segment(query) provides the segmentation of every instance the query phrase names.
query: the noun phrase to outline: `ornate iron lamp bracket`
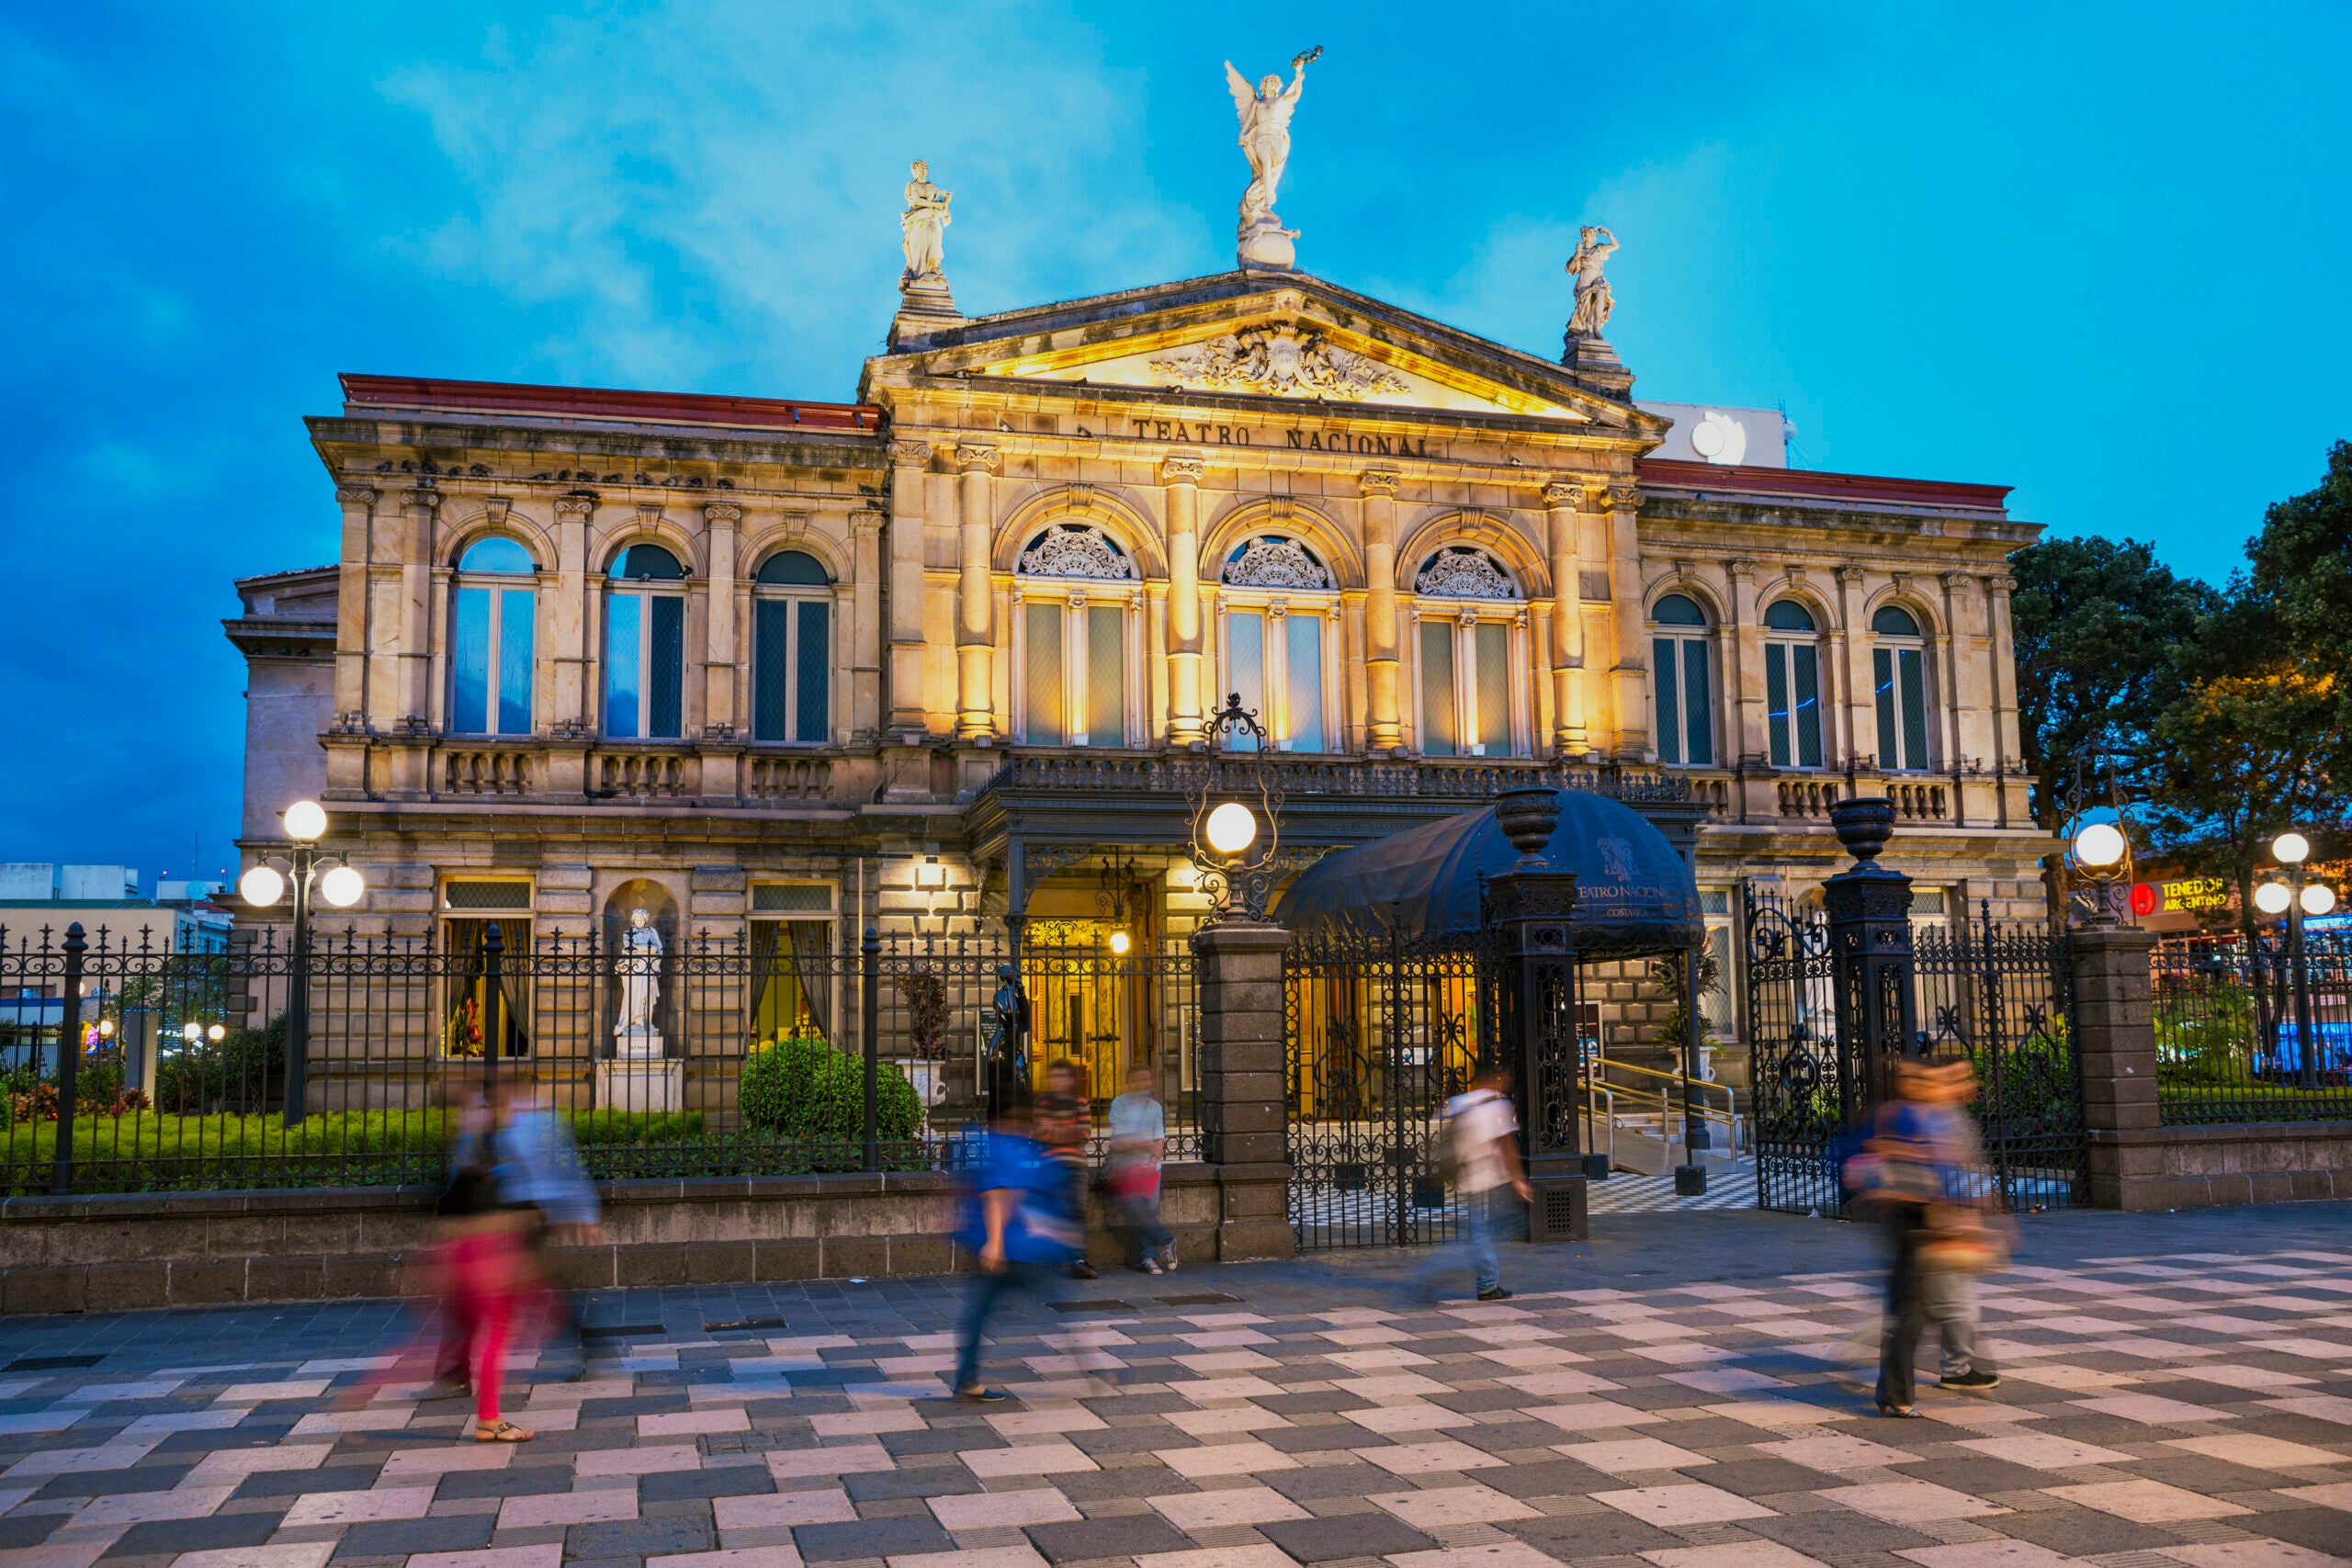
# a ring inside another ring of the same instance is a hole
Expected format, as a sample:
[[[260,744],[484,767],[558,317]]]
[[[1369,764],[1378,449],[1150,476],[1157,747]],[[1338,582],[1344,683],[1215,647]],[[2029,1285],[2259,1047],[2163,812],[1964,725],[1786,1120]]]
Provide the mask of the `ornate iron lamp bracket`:
[[[1234,918],[1253,921],[1264,921],[1273,887],[1282,871],[1279,834],[1283,795],[1277,773],[1266,757],[1270,739],[1255,711],[1242,708],[1238,694],[1230,694],[1226,705],[1207,719],[1204,743],[1182,767],[1191,822],[1190,852],[1199,888],[1212,903],[1204,925]],[[1233,800],[1249,807],[1252,795],[1261,831],[1239,854],[1228,856],[1211,848],[1205,836],[1208,815],[1219,805]]]

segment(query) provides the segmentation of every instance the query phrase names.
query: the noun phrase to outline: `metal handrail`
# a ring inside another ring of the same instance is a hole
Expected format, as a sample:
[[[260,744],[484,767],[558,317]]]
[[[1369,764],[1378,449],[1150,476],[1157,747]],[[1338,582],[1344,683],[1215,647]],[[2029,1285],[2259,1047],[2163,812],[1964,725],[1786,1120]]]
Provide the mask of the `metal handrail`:
[[[1703,1096],[1706,1091],[1712,1090],[1724,1093],[1726,1104],[1723,1115],[1736,1117],[1736,1096],[1727,1085],[1692,1077],[1682,1072],[1649,1067],[1628,1062],[1602,1057],[1600,1064],[1603,1070],[1613,1069],[1668,1080],[1678,1084],[1686,1082]]]

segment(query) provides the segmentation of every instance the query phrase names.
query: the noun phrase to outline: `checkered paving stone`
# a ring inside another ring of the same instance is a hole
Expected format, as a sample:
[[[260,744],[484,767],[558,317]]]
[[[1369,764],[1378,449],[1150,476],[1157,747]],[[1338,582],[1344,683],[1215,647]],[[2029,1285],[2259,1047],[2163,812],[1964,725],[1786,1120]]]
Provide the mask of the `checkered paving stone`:
[[[1875,1280],[1861,1270],[1526,1293],[1501,1304],[1428,1299],[1332,1269],[1313,1289],[1235,1269],[1172,1280],[1105,1280],[1098,1296],[1028,1304],[1004,1318],[989,1364],[1014,1399],[986,1407],[944,1399],[954,1281],[820,1286],[735,1307],[711,1292],[661,1297],[673,1321],[523,1359],[509,1403],[538,1439],[514,1448],[470,1443],[466,1407],[399,1384],[355,1405],[401,1320],[377,1305],[212,1314],[223,1332],[128,1334],[89,1365],[63,1365],[38,1323],[1,1325],[0,1568],[561,1568],[575,1562],[667,1568],[1013,1568],[1132,1563],[1140,1568],[2352,1568],[2352,1239],[2342,1246],[2117,1257],[2018,1266],[1984,1281],[1986,1336],[2007,1380],[1993,1398],[1941,1396],[1928,1378],[1921,1420],[1878,1418],[1857,1380],[1853,1348],[1875,1313]],[[680,1327],[673,1307],[718,1320],[770,1314],[758,1332]],[[154,1314],[112,1323],[184,1328],[205,1314]]]

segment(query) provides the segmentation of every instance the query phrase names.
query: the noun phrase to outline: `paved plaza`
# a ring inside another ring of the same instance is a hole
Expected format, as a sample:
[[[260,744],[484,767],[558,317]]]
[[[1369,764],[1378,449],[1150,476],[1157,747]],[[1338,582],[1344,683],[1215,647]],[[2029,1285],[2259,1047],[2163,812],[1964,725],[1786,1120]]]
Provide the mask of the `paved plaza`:
[[[0,1321],[0,1567],[317,1568],[326,1562],[460,1568],[647,1562],[671,1568],[1016,1568],[1134,1562],[1143,1568],[2035,1568],[2077,1559],[2113,1568],[2262,1568],[2352,1560],[2352,1207],[2314,1204],[2177,1215],[2057,1214],[2026,1219],[2018,1265],[1987,1281],[1987,1326],[2007,1381],[1990,1399],[1924,1394],[1928,1420],[1880,1419],[1853,1383],[1844,1342],[1874,1312],[1875,1238],[1860,1227],[1747,1212],[1630,1214],[1597,1221],[1592,1243],[1510,1253],[1516,1300],[1485,1306],[1459,1299],[1463,1269],[1374,1252],[1099,1280],[1005,1320],[989,1365],[1018,1399],[985,1408],[944,1400],[955,1282],[902,1280],[647,1292],[595,1298],[590,1362],[551,1351],[515,1376],[511,1414],[541,1435],[520,1448],[471,1443],[465,1406],[398,1387],[356,1406],[345,1393],[411,1330],[399,1308],[379,1303]]]

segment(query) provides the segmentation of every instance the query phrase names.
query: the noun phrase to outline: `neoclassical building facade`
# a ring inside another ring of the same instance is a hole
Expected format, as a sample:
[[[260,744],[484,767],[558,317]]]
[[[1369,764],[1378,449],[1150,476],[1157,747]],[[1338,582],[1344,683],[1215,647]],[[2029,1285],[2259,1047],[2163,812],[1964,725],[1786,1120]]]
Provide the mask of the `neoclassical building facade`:
[[[1980,905],[2024,914],[2041,901],[2019,755],[2006,558],[2040,530],[2007,514],[2003,488],[1658,458],[1671,423],[1632,401],[1630,375],[1553,364],[1297,273],[1240,272],[994,315],[904,320],[848,401],[818,403],[345,376],[343,410],[308,422],[343,522],[334,566],[248,580],[231,633],[253,665],[245,853],[268,852],[284,803],[315,793],[372,885],[363,917],[412,931],[496,908],[544,933],[589,931],[653,887],[680,927],[738,933],[761,918],[895,922],[925,934],[985,934],[1009,911],[1159,942],[1182,934],[1193,904],[1169,771],[1228,693],[1261,716],[1297,813],[1289,840],[1308,853],[1461,808],[1516,779],[1585,773],[1685,779],[1699,810],[1695,858],[1713,919],[1727,930],[1747,883],[1801,896],[1841,863],[1825,813],[1843,795],[1890,793],[1903,811],[1895,859],[1919,881],[1924,918]]]

